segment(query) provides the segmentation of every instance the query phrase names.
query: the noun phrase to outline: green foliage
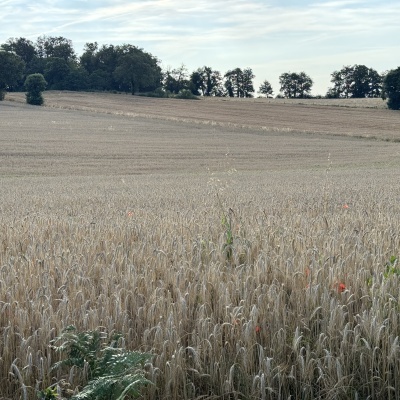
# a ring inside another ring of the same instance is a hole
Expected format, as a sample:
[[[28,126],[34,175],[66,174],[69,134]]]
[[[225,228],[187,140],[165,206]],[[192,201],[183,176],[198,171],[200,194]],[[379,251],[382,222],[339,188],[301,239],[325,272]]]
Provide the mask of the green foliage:
[[[384,277],[387,278],[388,278],[394,275],[400,276],[400,268],[396,265],[398,265],[398,257],[394,256],[392,256],[388,262],[386,264],[386,268],[384,273]]]
[[[41,93],[26,93],[26,100],[27,104],[40,106],[41,105],[44,103],[44,99]]]
[[[188,71],[185,65],[183,64],[178,68],[172,69],[168,69],[164,74],[163,85],[165,90],[170,92],[174,94],[178,94],[181,90],[190,88],[191,84],[188,79]]]
[[[49,387],[43,390],[38,393],[38,398],[41,400],[56,400],[58,396],[56,388],[53,388]]]
[[[284,73],[280,75],[279,80],[281,87],[280,89],[284,96],[288,98],[305,98],[309,97],[313,83],[312,79],[304,72],[296,73],[292,73]]]
[[[17,55],[4,51],[0,51],[0,91],[4,92],[18,85],[18,81],[23,77],[23,73],[25,66],[24,61]],[[1,94],[0,99],[1,101]]]
[[[45,90],[47,83],[43,75],[38,73],[39,74],[32,74],[27,77],[24,84],[27,91],[33,93],[39,93]]]
[[[7,40],[5,44],[1,45],[4,50],[11,53],[15,53],[17,55],[28,65],[32,60],[35,57],[36,51],[33,43],[25,38],[19,37],[21,38],[11,38]]]
[[[143,50],[131,45],[125,45],[120,48],[117,48],[119,54],[118,54],[116,67],[112,75],[115,80],[123,91],[128,87],[132,95],[139,90],[154,89],[158,86],[161,80],[161,69],[158,64],[158,60],[154,58],[151,54],[144,52]]]
[[[388,72],[384,79],[383,86],[383,90],[384,94],[388,99],[388,108],[395,110],[400,110],[400,66],[396,69]]]
[[[269,81],[265,80],[264,80],[260,86],[259,89],[259,93],[266,96],[268,99],[268,97],[272,97],[273,93],[273,90],[271,85]]]
[[[42,74],[36,73],[38,74],[32,74],[27,77],[24,84],[27,91],[26,98],[27,103],[33,105],[42,105],[44,101],[42,94],[42,91],[44,91],[47,85],[47,82]]]
[[[175,98],[180,99],[187,99],[198,100],[198,97],[192,93],[189,89],[181,89],[177,95],[175,95]]]
[[[66,354],[67,358],[54,364],[53,369],[59,369],[77,367],[82,371],[87,370],[87,376],[82,376],[83,389],[71,399],[78,400],[106,400],[111,399],[122,400],[127,396],[138,397],[143,385],[150,383],[143,375],[143,364],[151,358],[150,354],[128,351],[117,346],[121,335],[115,335],[109,336],[105,333],[98,330],[94,331],[77,332],[75,326],[69,326],[52,343],[52,348],[61,353]]]
[[[191,90],[187,89],[182,89],[178,94],[174,94],[169,91],[167,91],[160,87],[155,90],[151,92],[139,93],[139,96],[141,96],[159,98],[169,98],[186,99],[199,100],[199,97],[193,94]]]
[[[44,70],[44,76],[50,88],[51,89],[55,89],[59,90],[63,88],[63,82],[65,78],[70,73],[70,67],[68,63],[64,58],[55,57],[46,60],[46,66]]]
[[[205,67],[199,68],[190,75],[190,85],[192,93],[197,95],[210,96],[217,96],[223,91],[222,78],[220,72],[212,69],[211,67],[203,66]]]
[[[347,98],[351,97],[354,98],[377,97],[381,96],[382,84],[382,78],[377,71],[364,65],[356,65],[352,66],[344,66],[340,71],[334,71],[331,75],[331,82],[335,85],[327,91],[327,98],[338,98],[342,97]]]
[[[228,213],[223,213],[221,220],[222,225],[225,231],[224,233],[225,237],[225,241],[223,245],[223,250],[226,257],[228,261],[232,261],[233,255],[233,249],[234,239],[232,229],[232,218],[233,210],[229,209]]]
[[[61,58],[67,61],[73,61],[77,58],[73,47],[72,41],[68,39],[61,36],[57,37],[47,36],[42,36],[37,39],[36,46],[36,54],[41,58]]]
[[[154,90],[154,91],[142,93],[139,93],[140,96],[150,97],[159,98],[166,98],[170,97],[170,93],[164,90],[164,89],[160,87]]]
[[[229,71],[225,74],[225,88],[229,97],[253,97],[254,90],[253,81],[255,77],[251,68],[239,69],[241,68],[237,68]]]

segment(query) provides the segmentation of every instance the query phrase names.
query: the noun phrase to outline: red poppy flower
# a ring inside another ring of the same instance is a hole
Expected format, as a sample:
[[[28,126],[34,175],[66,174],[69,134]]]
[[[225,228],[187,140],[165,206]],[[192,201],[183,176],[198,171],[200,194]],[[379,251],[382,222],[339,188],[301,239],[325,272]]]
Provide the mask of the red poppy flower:
[[[339,283],[338,288],[338,292],[340,293],[346,290],[346,287],[344,283]]]

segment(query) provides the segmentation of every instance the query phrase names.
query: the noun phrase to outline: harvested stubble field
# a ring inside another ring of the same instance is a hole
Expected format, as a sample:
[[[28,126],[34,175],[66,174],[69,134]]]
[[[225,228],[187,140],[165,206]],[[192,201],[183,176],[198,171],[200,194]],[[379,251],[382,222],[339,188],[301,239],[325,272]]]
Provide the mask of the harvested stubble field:
[[[63,378],[74,388],[83,383],[80,371],[49,371],[58,358],[48,343],[71,323],[81,330],[101,329],[123,333],[126,348],[150,352],[155,356],[145,367],[148,378],[154,383],[143,390],[144,399],[400,399],[399,270],[396,263],[387,266],[392,256],[399,256],[400,240],[400,149],[399,114],[388,110],[258,102],[187,101],[139,98],[121,95],[45,93],[47,108],[22,105],[23,95],[13,94],[0,104],[0,399],[35,398],[35,392]]]

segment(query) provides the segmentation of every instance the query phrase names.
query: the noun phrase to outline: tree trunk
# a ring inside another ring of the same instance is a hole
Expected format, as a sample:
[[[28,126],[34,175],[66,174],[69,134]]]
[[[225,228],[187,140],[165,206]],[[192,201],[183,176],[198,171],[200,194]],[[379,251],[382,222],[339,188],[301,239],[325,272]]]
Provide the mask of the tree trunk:
[[[134,95],[135,93],[135,84],[133,79],[131,79],[131,94]]]

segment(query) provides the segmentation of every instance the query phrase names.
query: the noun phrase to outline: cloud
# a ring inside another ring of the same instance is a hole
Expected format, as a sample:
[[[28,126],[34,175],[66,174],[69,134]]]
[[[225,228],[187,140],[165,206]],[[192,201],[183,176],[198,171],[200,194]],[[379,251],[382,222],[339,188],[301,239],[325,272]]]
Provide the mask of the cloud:
[[[206,64],[223,71],[239,66],[255,66],[258,77],[264,68],[264,74],[286,66],[292,70],[303,69],[316,70],[316,66],[320,65],[328,83],[330,72],[342,64],[346,64],[345,58],[354,60],[354,54],[371,63],[400,64],[399,38],[400,3],[394,0],[381,1],[375,0],[334,0],[330,1],[302,0],[147,0],[50,1],[29,2],[25,0],[0,0],[1,44],[10,37],[25,37],[34,41],[40,34],[63,36],[72,40],[79,53],[86,42],[96,41],[102,44],[116,44],[129,43],[137,45],[157,56],[167,65],[177,65],[184,62],[190,70]],[[319,92],[325,89],[326,83],[317,83]],[[378,48],[380,56],[388,59],[380,60],[374,53]],[[271,79],[267,76],[260,76],[260,80]],[[333,64],[330,70],[326,60]],[[391,47],[391,53],[383,50]]]

